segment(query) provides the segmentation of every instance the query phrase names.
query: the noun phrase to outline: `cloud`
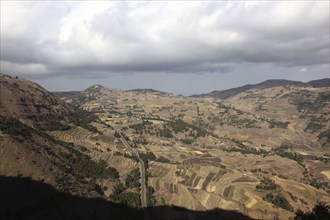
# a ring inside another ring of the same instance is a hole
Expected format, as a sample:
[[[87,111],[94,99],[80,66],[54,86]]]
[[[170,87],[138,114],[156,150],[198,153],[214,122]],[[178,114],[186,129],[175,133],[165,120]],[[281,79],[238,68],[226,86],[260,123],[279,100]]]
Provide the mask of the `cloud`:
[[[92,74],[102,76],[108,72],[125,73],[136,72],[199,73],[227,73],[243,65],[252,64],[270,64],[277,66],[304,68],[315,65],[329,65],[329,1],[307,2],[290,1],[268,2],[229,2],[225,1],[217,2],[91,2],[33,2],[1,1],[1,71],[15,73],[24,71],[28,74],[62,75],[66,74],[75,76]]]

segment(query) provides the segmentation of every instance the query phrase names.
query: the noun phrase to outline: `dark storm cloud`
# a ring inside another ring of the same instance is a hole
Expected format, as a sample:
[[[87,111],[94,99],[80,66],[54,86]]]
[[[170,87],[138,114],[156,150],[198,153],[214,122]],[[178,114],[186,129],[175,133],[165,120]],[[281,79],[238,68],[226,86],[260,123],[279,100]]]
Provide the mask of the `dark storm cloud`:
[[[41,2],[27,3],[6,1],[1,3],[1,72],[30,74],[37,78],[62,75],[77,77],[93,76],[106,77],[107,73],[123,73],[127,74],[136,72],[169,73],[228,73],[242,65],[251,64],[271,64],[275,66],[283,66],[303,68],[315,65],[329,65],[329,2],[299,2],[295,1],[281,2],[163,2],[142,3],[134,2],[127,3],[119,2]]]

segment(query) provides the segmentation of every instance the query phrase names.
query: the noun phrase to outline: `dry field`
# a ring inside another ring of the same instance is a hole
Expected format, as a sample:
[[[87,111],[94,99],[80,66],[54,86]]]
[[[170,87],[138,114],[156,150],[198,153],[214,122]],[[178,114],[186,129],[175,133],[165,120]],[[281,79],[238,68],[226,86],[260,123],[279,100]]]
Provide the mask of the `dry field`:
[[[306,88],[287,86],[250,90],[225,100],[217,100],[210,98],[194,98],[154,92],[140,92],[103,89],[95,89],[84,94],[95,98],[81,104],[85,109],[97,111],[99,118],[114,130],[104,127],[102,131],[109,138],[115,130],[122,130],[128,138],[130,143],[143,153],[153,153],[156,158],[164,158],[168,160],[163,162],[149,161],[148,171],[149,175],[148,185],[153,187],[160,204],[181,206],[194,210],[206,210],[217,208],[236,210],[255,218],[270,219],[276,217],[283,219],[291,217],[298,208],[308,210],[318,201],[329,203],[329,172],[329,156],[326,149],[330,141],[323,134],[330,126],[329,118],[330,104],[328,99],[329,91],[325,88]],[[99,138],[76,129],[62,134],[54,131],[53,136],[79,143],[84,146],[88,145],[100,149],[99,158],[105,158],[107,153],[125,153],[125,149],[119,144],[107,145],[112,141]],[[122,176],[137,165],[131,159],[118,155],[107,162],[119,170]],[[265,198],[270,193],[284,197],[294,209],[290,211],[277,206]],[[258,189],[264,177],[277,184],[277,189],[273,191]],[[74,139],[77,135],[84,138]]]

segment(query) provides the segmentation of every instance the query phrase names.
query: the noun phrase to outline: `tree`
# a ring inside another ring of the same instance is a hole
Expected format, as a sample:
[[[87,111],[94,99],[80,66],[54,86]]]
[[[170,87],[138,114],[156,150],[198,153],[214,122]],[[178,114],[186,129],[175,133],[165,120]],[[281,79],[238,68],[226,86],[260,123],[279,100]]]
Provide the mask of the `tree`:
[[[313,209],[312,212],[306,212],[306,213],[301,210],[298,210],[295,214],[294,220],[326,220],[330,219],[330,213],[329,206],[324,203],[319,202],[319,203],[316,204]]]

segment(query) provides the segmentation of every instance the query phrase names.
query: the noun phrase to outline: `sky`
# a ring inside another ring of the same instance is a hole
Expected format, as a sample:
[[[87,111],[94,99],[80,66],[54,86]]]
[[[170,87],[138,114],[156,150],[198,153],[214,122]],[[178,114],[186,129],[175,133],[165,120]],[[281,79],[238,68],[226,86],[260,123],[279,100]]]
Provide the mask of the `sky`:
[[[0,72],[29,79],[52,91],[63,91],[82,90],[95,84],[100,84],[106,87],[124,89],[146,88],[186,95],[206,93],[263,81],[269,79],[284,79],[306,81],[329,77],[330,42],[329,27],[329,1],[193,1],[155,1],[151,2],[133,1],[127,2],[113,1],[1,1],[0,21],[1,49]]]

